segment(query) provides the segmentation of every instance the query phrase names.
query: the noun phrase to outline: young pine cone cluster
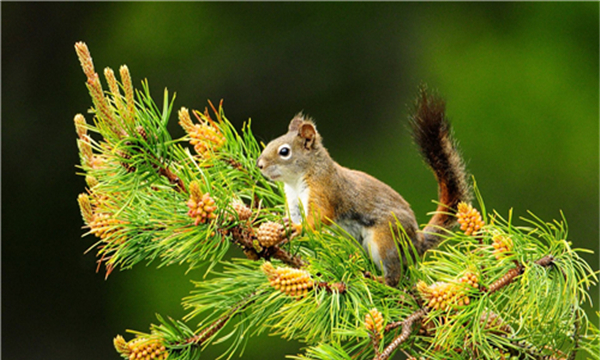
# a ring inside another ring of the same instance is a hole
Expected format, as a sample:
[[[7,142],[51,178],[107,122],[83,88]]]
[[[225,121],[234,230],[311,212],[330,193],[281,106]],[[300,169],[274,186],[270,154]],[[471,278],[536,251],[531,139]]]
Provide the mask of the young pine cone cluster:
[[[447,310],[454,307],[468,305],[470,301],[463,283],[469,287],[477,289],[479,286],[477,275],[469,271],[464,274],[457,282],[437,282],[429,286],[423,281],[419,281],[417,284],[417,289],[423,299],[429,307],[438,310]]]
[[[205,223],[217,217],[214,212],[217,208],[214,199],[211,198],[209,193],[201,194],[200,188],[197,182],[195,181],[190,183],[190,197],[186,204],[189,208],[188,215],[196,220],[194,222],[196,226],[201,223]]]
[[[182,108],[179,113],[180,124],[188,134],[190,137],[190,144],[194,146],[196,153],[203,157],[209,157],[212,152],[218,150],[225,142],[225,137],[211,120],[206,119],[200,124],[193,124],[190,117],[188,109]]]
[[[115,233],[118,226],[123,224],[123,221],[114,218],[110,215],[105,213],[97,213],[93,215],[93,220],[88,224],[90,228],[90,232],[99,238],[105,240]],[[120,243],[124,241],[124,239],[121,238],[117,239],[113,239],[113,242]]]
[[[479,286],[477,275],[471,272],[467,272],[464,276],[459,279],[459,282],[464,283],[474,288],[478,288]]]
[[[500,234],[492,236],[492,245],[494,249],[493,253],[495,257],[499,260],[503,257],[509,252],[513,250],[513,245],[512,241],[510,237],[506,237]]]
[[[212,151],[218,150],[224,143],[225,139],[221,133],[215,128],[207,124],[195,124],[193,131],[189,133],[190,137],[191,137],[190,144],[194,146],[195,151],[200,155],[204,157],[208,157]]]
[[[97,203],[93,206],[91,197],[87,194],[79,194],[78,201],[82,216],[84,220],[90,228],[90,232],[99,238],[106,241],[114,235],[119,227],[126,223],[125,222],[116,218],[111,214],[98,211],[98,203],[107,199],[101,194],[94,193],[94,197]],[[120,243],[124,242],[124,238],[112,238],[110,242]],[[95,179],[88,177],[92,185]]]
[[[447,310],[453,307],[458,306],[468,305],[470,302],[469,298],[460,290],[462,290],[457,284],[442,282],[437,282],[429,286],[427,286],[425,282],[421,281],[417,284],[417,288],[422,297],[426,302],[428,307],[438,310]]]
[[[167,359],[169,354],[166,350],[165,346],[161,344],[159,340],[151,340],[143,338],[137,338],[127,343],[122,336],[118,335],[114,340],[114,345],[117,351],[125,358],[132,360],[162,360]]]
[[[301,298],[305,296],[308,292],[313,287],[314,283],[311,278],[309,272],[305,270],[290,268],[276,268],[269,262],[267,262],[262,265],[261,269],[267,276],[271,285],[276,289],[293,297]]]
[[[379,335],[383,333],[384,325],[384,319],[382,314],[375,307],[366,314],[365,319],[365,326],[367,330],[372,333],[379,334]]]
[[[260,225],[256,230],[256,235],[259,242],[261,246],[266,247],[271,247],[278,244],[283,240],[284,236],[284,229],[283,225],[278,223],[272,222],[265,222]]]
[[[478,210],[472,207],[472,205],[462,202],[458,204],[457,219],[460,225],[460,229],[464,231],[465,235],[470,235],[475,234],[485,225],[482,219],[482,217]]]

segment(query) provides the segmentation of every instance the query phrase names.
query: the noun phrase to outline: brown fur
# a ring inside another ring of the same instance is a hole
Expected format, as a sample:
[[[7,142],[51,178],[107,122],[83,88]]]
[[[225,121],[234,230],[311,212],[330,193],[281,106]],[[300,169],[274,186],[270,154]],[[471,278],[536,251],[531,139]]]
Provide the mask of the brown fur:
[[[414,136],[427,162],[433,170],[439,184],[439,199],[442,204],[422,233],[418,231],[418,226],[412,209],[403,197],[386,184],[363,172],[347,169],[334,161],[325,148],[313,122],[300,114],[296,115],[288,127],[288,133],[270,142],[257,160],[257,164],[265,176],[285,183],[287,200],[292,214],[292,221],[299,221],[298,206],[306,206],[305,215],[309,227],[313,229],[316,219],[327,224],[335,222],[360,241],[376,263],[383,268],[387,285],[396,286],[401,274],[401,258],[406,259],[406,249],[400,249],[403,254],[398,254],[394,238],[399,238],[404,233],[421,254],[439,242],[438,233],[454,225],[454,218],[444,211],[454,211],[458,202],[468,199],[469,190],[466,184],[464,166],[450,136],[450,128],[444,114],[444,102],[428,95],[422,89],[413,118]],[[394,226],[390,229],[390,224],[396,224],[396,218],[402,226],[402,230]],[[282,153],[281,148],[289,150]]]
[[[428,95],[426,88],[422,86],[416,105],[416,109],[411,122],[413,129],[413,136],[426,162],[433,171],[438,183],[438,195],[440,204],[437,208],[435,214],[423,231],[423,241],[418,249],[421,254],[436,245],[440,240],[438,234],[455,226],[455,218],[452,214],[456,212],[457,205],[462,201],[471,201],[470,188],[467,182],[467,175],[464,164],[451,133],[451,127],[445,115],[445,103],[442,99],[432,95]]]

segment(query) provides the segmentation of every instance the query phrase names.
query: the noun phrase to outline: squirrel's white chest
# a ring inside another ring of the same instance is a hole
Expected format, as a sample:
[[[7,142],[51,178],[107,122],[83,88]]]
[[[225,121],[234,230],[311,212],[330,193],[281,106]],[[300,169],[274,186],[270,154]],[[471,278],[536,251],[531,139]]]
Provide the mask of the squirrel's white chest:
[[[284,182],[284,189],[289,209],[291,219],[293,223],[300,224],[302,220],[301,208],[305,217],[308,211],[308,207],[309,195],[310,191],[306,183],[303,179],[298,179],[298,181],[290,184]]]

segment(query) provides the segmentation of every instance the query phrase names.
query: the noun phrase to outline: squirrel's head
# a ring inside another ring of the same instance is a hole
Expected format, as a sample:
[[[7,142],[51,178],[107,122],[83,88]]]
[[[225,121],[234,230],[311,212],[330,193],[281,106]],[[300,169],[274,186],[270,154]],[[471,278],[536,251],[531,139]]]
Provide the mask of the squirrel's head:
[[[272,180],[279,181],[290,184],[294,183],[304,175],[315,160],[315,154],[322,149],[321,141],[321,137],[317,131],[315,125],[310,119],[306,119],[304,115],[300,113],[295,116],[291,121],[287,133],[269,142],[257,160],[257,165],[263,175]]]

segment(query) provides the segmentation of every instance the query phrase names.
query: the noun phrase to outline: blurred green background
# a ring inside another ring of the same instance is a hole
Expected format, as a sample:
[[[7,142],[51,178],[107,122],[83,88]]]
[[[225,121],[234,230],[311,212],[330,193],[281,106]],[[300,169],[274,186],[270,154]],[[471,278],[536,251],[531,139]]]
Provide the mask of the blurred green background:
[[[599,210],[599,87],[599,3],[572,3],[28,3],[2,3],[2,354],[4,359],[118,359],[111,338],[130,329],[146,331],[158,313],[179,318],[185,314],[179,302],[193,288],[189,280],[202,278],[202,272],[185,273],[185,268],[158,269],[141,265],[130,271],[114,273],[106,282],[95,270],[95,255],[83,253],[96,240],[83,234],[76,197],[84,188],[84,179],[76,175],[78,159],[73,120],[75,113],[84,113],[91,105],[73,46],[77,40],[87,42],[98,70],[128,64],[137,87],[147,77],[156,100],[161,101],[164,87],[177,93],[175,107],[204,108],[207,99],[223,100],[228,118],[237,126],[252,117],[254,133],[265,143],[286,131],[288,120],[301,109],[315,118],[332,156],[345,166],[364,170],[394,187],[412,204],[421,224],[426,222],[437,194],[436,183],[408,136],[407,117],[419,84],[424,82],[447,98],[447,109],[470,172],[475,176],[488,208],[505,215],[512,207],[516,216],[526,216],[528,209],[547,221],[560,218],[560,210],[565,212],[574,246],[592,249],[596,254],[584,256],[598,270]],[[278,358],[298,352],[299,344],[265,336],[251,343],[243,358]],[[173,115],[172,134],[183,135]],[[596,304],[598,287],[591,289]],[[214,358],[218,352],[208,352],[206,358]]]

